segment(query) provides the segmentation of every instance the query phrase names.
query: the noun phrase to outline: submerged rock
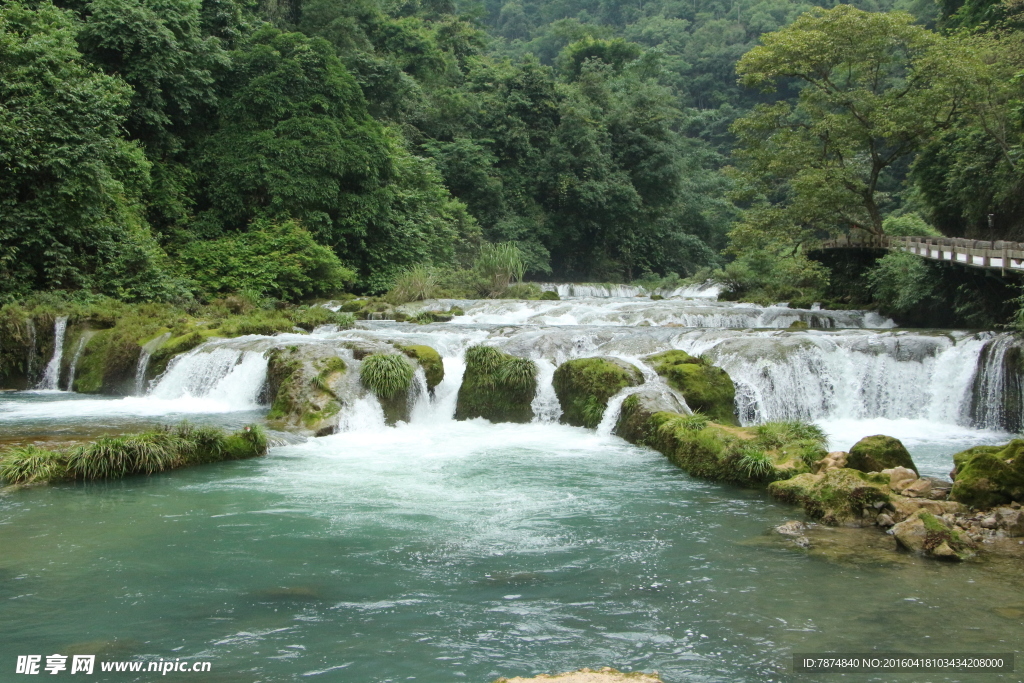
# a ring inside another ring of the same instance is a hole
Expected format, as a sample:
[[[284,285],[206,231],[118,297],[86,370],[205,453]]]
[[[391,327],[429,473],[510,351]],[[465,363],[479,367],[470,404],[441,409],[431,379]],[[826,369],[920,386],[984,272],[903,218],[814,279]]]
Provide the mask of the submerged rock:
[[[954,483],[950,494],[953,499],[975,508],[985,509],[1014,502],[1024,502],[1024,440],[1015,439],[1004,446],[978,446],[954,455]]]
[[[481,417],[493,422],[529,423],[534,416],[531,404],[536,392],[537,367],[533,361],[509,355],[492,347],[476,346],[466,350],[466,368],[462,384],[458,393],[455,420],[463,420]]]
[[[702,413],[712,420],[721,424],[738,425],[735,402],[735,387],[731,378],[723,369],[711,365],[703,358],[696,358],[682,351],[674,350],[651,355],[645,359],[672,387],[680,392],[691,410]]]
[[[876,435],[863,438],[850,449],[846,467],[866,472],[880,472],[886,469],[902,467],[912,470],[916,475],[918,470],[907,450],[899,440],[885,435]]]
[[[970,559],[976,555],[974,543],[963,533],[950,525],[943,519],[924,510],[919,510],[914,515],[892,527],[891,532],[901,547],[920,555],[934,557],[940,559],[960,561]]]
[[[768,490],[771,495],[782,501],[801,505],[809,516],[825,524],[839,526],[865,526],[875,524],[878,509],[888,503],[891,497],[888,475],[871,474],[847,468],[827,470],[818,474],[804,473],[786,480],[776,481],[769,485]]]
[[[562,409],[561,422],[570,425],[591,428],[597,427],[603,416],[610,398],[624,388],[640,385],[645,379],[638,368],[620,359],[608,357],[595,357],[567,361],[557,368],[553,378],[553,386]]]
[[[650,674],[638,672],[626,673],[607,667],[596,669],[583,668],[576,671],[559,674],[542,674],[532,678],[517,677],[513,678],[499,678],[493,683],[519,683],[556,681],[560,683],[662,683],[662,680],[656,672]]]

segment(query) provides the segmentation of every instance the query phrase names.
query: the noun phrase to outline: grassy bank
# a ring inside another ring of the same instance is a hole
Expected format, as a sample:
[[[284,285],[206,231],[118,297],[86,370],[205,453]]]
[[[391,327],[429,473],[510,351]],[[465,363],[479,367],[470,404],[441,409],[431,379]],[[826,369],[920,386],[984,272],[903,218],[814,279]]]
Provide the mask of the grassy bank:
[[[80,481],[121,478],[129,475],[150,474],[167,470],[227,460],[245,459],[265,455],[268,447],[266,433],[260,425],[254,425],[230,434],[218,428],[183,424],[147,432],[102,438],[90,444],[54,449],[26,446],[16,447],[0,452],[0,479],[9,484],[50,483],[65,481]]]

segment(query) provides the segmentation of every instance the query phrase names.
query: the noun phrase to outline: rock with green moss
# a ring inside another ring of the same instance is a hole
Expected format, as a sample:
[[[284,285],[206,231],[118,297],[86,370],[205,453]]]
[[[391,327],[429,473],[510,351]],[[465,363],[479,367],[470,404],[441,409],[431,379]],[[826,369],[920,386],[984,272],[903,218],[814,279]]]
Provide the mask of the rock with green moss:
[[[789,479],[776,481],[769,485],[768,490],[772,496],[784,502],[801,505],[809,516],[827,525],[840,526],[866,526],[874,524],[878,509],[889,501],[892,493],[888,485],[889,475],[868,473],[848,468],[828,469],[820,474],[803,473]]]
[[[976,554],[976,547],[967,535],[946,523],[943,519],[922,509],[903,521],[892,526],[892,533],[901,547],[920,555],[951,561],[961,561],[973,558]]]
[[[333,433],[343,402],[341,398],[343,382],[347,371],[346,362],[331,347],[318,345],[302,345],[271,349],[266,354],[268,362],[267,378],[264,390],[265,400],[272,405],[266,418],[277,427],[296,429],[320,435]]]
[[[410,393],[414,372],[413,366],[404,354],[393,353],[375,353],[363,358],[360,367],[360,379],[364,387],[376,396],[384,412],[387,425],[393,425],[400,421],[409,422],[412,404]]]
[[[557,368],[553,378],[553,386],[562,409],[561,423],[594,429],[600,423],[611,397],[624,388],[636,386],[644,382],[643,375],[639,369],[623,360],[609,357],[595,357],[568,361]]]
[[[655,386],[647,386],[632,394],[623,401],[616,423],[614,433],[629,442],[638,445],[648,445],[648,440],[655,425],[651,418],[659,412],[682,414],[685,409],[672,393]]]
[[[438,352],[430,346],[421,345],[397,346],[407,356],[415,360],[424,371],[426,379],[428,390],[433,392],[434,388],[444,380],[444,367],[442,358]]]
[[[455,419],[462,420],[482,417],[492,422],[528,423],[535,417],[531,405],[536,392],[537,367],[533,361],[509,355],[491,347],[475,346],[468,348],[465,355],[466,367],[463,381],[458,393]]]
[[[703,414],[684,415],[668,412],[659,412],[650,416],[643,428],[637,432],[630,428],[630,436],[639,433],[643,435],[642,443],[660,451],[674,463],[693,476],[750,485],[759,485],[809,472],[809,464],[824,451],[819,444],[813,445],[799,430],[779,440],[784,428],[768,433],[759,428],[744,428],[713,423]],[[626,425],[636,413],[642,412],[642,402],[626,407],[626,417],[619,420],[621,425]]]
[[[674,350],[648,356],[645,360],[675,389],[680,392],[691,410],[705,414],[713,421],[723,424],[737,425],[735,402],[735,387],[732,380],[724,370],[712,365],[704,358],[696,358],[682,351]]]
[[[1024,440],[1014,439],[1004,446],[983,446],[975,447],[954,455],[954,483],[950,494],[952,499],[974,508],[985,509],[1014,502],[1024,502]]]
[[[906,448],[898,439],[883,435],[875,435],[866,437],[857,442],[849,451],[846,467],[864,472],[879,472],[883,470],[898,467],[904,467],[910,469],[916,474],[918,470]]]

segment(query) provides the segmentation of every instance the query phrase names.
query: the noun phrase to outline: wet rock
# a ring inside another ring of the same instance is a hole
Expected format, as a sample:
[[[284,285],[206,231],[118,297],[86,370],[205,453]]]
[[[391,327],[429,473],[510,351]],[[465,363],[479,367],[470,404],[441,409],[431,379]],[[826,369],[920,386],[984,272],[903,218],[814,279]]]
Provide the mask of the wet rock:
[[[648,438],[653,435],[649,433],[649,429],[653,424],[651,420],[652,416],[661,412],[676,414],[682,413],[685,409],[672,394],[654,387],[645,387],[628,397],[623,403],[615,428],[615,434],[631,443],[639,445],[646,445]]]
[[[816,467],[815,472],[821,472],[825,470],[846,468],[848,453],[843,451],[828,452],[826,457],[816,463]]]
[[[435,387],[444,380],[444,369],[442,357],[436,350],[429,346],[421,345],[407,345],[405,346],[397,346],[405,355],[417,362],[424,371],[428,389],[432,395]]]
[[[950,495],[953,499],[978,509],[986,509],[1024,500],[1024,440],[1015,439],[1004,446],[979,446],[954,455],[956,477]]]
[[[899,492],[906,497],[923,497],[930,498],[932,491],[932,483],[926,479],[918,479],[908,483],[905,483],[903,487],[899,489]]]
[[[553,378],[553,386],[562,409],[561,423],[590,428],[597,427],[603,416],[610,398],[624,388],[640,385],[645,379],[638,368],[620,359],[608,357],[595,357],[567,361],[558,367]]]
[[[721,424],[738,425],[735,403],[735,387],[733,381],[725,371],[711,364],[704,358],[696,358],[682,351],[674,350],[648,356],[645,360],[675,389],[680,392],[691,410],[700,412],[713,421]]]
[[[551,675],[542,674],[532,678],[517,677],[497,679],[494,683],[527,683],[531,682],[584,683],[663,683],[656,671],[650,674],[637,672],[631,673],[624,673],[608,667],[597,669],[582,668],[577,671]]]
[[[302,345],[271,349],[267,352],[268,368],[265,398],[272,406],[266,417],[276,426],[282,428],[296,428],[316,433],[333,428],[342,404],[339,393],[343,379],[348,369],[345,361],[338,356],[336,349],[326,345]]]
[[[984,529],[997,529],[997,520],[994,516],[990,516],[982,519],[979,525]]]
[[[772,482],[768,488],[770,494],[782,501],[801,505],[809,516],[830,525],[862,526],[874,523],[875,514],[871,514],[871,506],[878,501],[887,502],[891,496],[891,490],[888,485],[889,479],[888,475],[866,473],[856,470],[845,468],[827,470],[818,474],[804,473],[786,480]],[[870,516],[864,517],[864,511],[867,506]]]
[[[963,505],[952,501],[941,501],[924,498],[910,498],[898,495],[890,496],[888,506],[892,512],[893,518],[898,522],[904,521],[920,510],[925,510],[931,514],[940,516],[948,514],[962,514],[966,509]]]
[[[900,466],[901,467],[889,468],[882,470],[882,473],[890,476],[890,487],[895,491],[900,492],[904,488],[918,479],[918,474],[914,471],[908,468]]]
[[[879,513],[876,518],[876,524],[881,527],[886,528],[891,527],[896,523],[893,519],[889,514],[885,513]]]
[[[800,536],[809,528],[806,524],[800,521],[792,520],[775,527],[775,531],[781,535],[792,536]]]
[[[962,561],[976,556],[975,543],[968,536],[946,523],[943,519],[923,510],[918,510],[913,516],[893,526],[891,532],[901,547],[919,555],[933,557],[940,559]]]
[[[880,472],[884,470],[898,467],[902,467],[912,470],[916,475],[918,471],[909,453],[899,440],[885,435],[876,435],[863,438],[850,449],[847,463],[847,467],[865,472]]]
[[[1010,537],[1019,537],[1024,536],[1024,514],[1021,510],[1010,507],[1002,507],[993,511],[998,527],[1006,532],[1006,535]]]
[[[529,423],[534,415],[531,405],[536,391],[537,366],[532,360],[512,356],[492,347],[476,346],[466,350],[466,368],[463,381],[458,393],[455,419],[463,420],[481,417],[493,422]]]

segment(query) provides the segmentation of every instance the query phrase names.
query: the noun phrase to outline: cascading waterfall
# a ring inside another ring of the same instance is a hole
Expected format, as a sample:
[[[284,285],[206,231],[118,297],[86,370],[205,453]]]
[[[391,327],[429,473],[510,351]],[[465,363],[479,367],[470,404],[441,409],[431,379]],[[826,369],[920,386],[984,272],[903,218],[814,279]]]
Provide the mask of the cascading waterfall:
[[[71,361],[69,368],[69,374],[66,385],[66,391],[73,391],[74,387],[74,382],[78,364],[85,347],[89,339],[93,333],[86,330],[80,337]]]
[[[171,337],[170,332],[166,332],[143,345],[137,364],[135,376],[135,388],[134,395],[139,396],[144,394],[145,377],[149,362],[153,352],[163,343]]]
[[[1014,432],[1019,432],[1024,425],[1024,390],[1020,376],[1022,352],[1017,339],[1010,335],[999,335],[984,345],[978,359],[978,367],[972,383],[969,416],[972,425],[990,429],[1004,428]]]
[[[60,316],[55,319],[54,326],[54,347],[52,356],[44,370],[43,375],[36,387],[37,390],[55,391],[59,389],[58,385],[61,361],[63,354],[63,347],[68,317]],[[33,328],[33,346],[35,337]]]
[[[648,289],[642,286],[602,284],[539,283],[539,287],[544,291],[552,291],[558,293],[560,298],[619,298],[658,295],[667,298],[690,298],[717,299],[721,289],[720,285],[709,281],[699,285],[689,285],[684,287]]]
[[[561,416],[562,410],[553,386],[553,379],[556,367],[551,361],[542,358],[535,360],[538,370],[536,395],[531,405],[534,415],[534,422],[557,422]]]
[[[249,410],[257,407],[260,393],[266,378],[267,362],[262,349],[253,349],[227,344],[220,345],[208,343],[176,358],[161,377],[157,380],[147,396],[158,399],[178,399],[187,398],[212,400],[229,406],[235,410]]]

